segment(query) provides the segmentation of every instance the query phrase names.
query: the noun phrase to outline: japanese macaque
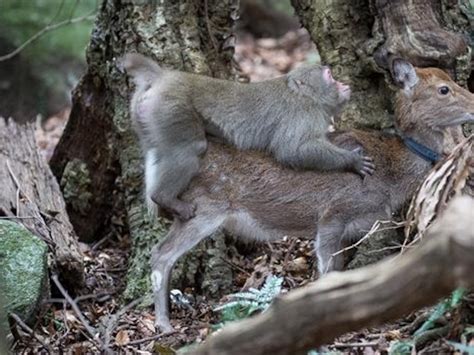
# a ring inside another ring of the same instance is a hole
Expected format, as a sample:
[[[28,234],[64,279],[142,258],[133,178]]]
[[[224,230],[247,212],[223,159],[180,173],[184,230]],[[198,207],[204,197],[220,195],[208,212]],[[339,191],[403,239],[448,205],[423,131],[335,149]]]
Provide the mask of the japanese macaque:
[[[145,178],[147,205],[154,212],[156,204],[184,221],[195,216],[195,204],[177,199],[199,170],[201,157],[207,149],[207,134],[218,137],[242,150],[257,150],[269,152],[281,164],[296,169],[352,171],[364,177],[373,173],[374,165],[371,158],[363,154],[361,147],[354,147],[349,150],[337,146],[328,140],[326,135],[333,116],[339,114],[343,106],[350,98],[350,87],[334,79],[328,67],[317,65],[304,66],[276,79],[247,84],[216,79],[205,76],[164,69],[150,59],[138,54],[126,54],[121,63],[132,78],[136,87],[131,102],[131,116],[145,156]]]
[[[319,273],[343,269],[344,256],[336,252],[358,240],[370,230],[374,222],[391,218],[392,213],[398,212],[409,200],[433,165],[425,151],[443,152],[453,127],[468,122],[474,122],[474,95],[456,84],[445,72],[435,68],[416,69],[408,62],[398,59],[393,61],[393,73],[395,82],[401,87],[395,106],[395,122],[400,134],[391,134],[378,131],[353,130],[345,132],[336,132],[330,135],[331,142],[349,151],[361,146],[374,158],[377,168],[373,175],[363,180],[351,173],[338,171],[334,172],[299,171],[278,165],[272,158],[255,151],[239,151],[232,147],[210,141],[208,150],[203,160],[203,167],[182,196],[184,201],[194,201],[197,207],[195,217],[185,222],[174,221],[167,236],[152,250],[152,275],[157,327],[165,331],[172,329],[168,316],[169,284],[170,271],[177,260],[201,241],[219,230],[230,232],[233,236],[255,240],[274,240],[283,236],[314,237]],[[415,153],[407,143],[408,138],[424,149]]]

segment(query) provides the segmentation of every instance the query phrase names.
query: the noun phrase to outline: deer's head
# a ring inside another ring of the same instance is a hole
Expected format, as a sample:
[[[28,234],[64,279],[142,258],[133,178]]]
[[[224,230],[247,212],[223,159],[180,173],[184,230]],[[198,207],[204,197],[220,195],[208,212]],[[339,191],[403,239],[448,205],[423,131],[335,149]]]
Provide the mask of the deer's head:
[[[402,90],[398,93],[395,108],[397,127],[404,135],[416,138],[434,147],[440,148],[443,143],[443,134],[446,128],[455,126],[474,121],[474,95],[454,82],[447,73],[437,68],[415,68],[407,61],[400,59],[394,59],[392,63],[392,75],[395,82]]]

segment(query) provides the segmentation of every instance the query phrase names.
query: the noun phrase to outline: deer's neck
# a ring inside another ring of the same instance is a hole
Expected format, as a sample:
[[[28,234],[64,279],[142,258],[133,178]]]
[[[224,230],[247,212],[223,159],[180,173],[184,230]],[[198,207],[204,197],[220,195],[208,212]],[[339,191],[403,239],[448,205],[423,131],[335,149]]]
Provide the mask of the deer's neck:
[[[419,157],[432,164],[434,164],[441,159],[443,151],[443,135],[433,131],[424,131],[417,129],[408,129],[402,130],[397,127],[397,132],[406,147],[413,153]]]

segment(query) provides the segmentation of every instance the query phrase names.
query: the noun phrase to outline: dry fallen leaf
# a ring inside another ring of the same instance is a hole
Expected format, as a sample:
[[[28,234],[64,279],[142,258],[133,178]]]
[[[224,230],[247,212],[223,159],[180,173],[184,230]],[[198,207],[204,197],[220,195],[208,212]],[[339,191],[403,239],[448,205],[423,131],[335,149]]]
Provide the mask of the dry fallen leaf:
[[[115,338],[115,341],[118,346],[123,346],[129,343],[130,341],[129,335],[127,330],[120,330],[117,334]]]
[[[143,324],[149,331],[153,333],[155,332],[155,328],[153,319],[146,317],[145,317],[140,320]]]

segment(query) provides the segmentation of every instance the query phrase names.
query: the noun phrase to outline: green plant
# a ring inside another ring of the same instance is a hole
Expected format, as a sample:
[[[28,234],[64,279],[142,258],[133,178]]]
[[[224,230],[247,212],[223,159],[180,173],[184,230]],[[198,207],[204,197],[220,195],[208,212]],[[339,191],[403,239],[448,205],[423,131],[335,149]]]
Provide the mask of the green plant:
[[[413,335],[413,339],[404,341],[397,341],[392,343],[390,349],[390,355],[394,355],[411,354],[412,350],[416,343],[417,339],[435,326],[437,320],[443,316],[446,312],[450,312],[458,307],[462,299],[465,294],[466,290],[462,288],[457,288],[451,295],[451,296],[440,302],[434,309],[426,321],[415,331]]]
[[[455,349],[463,354],[472,355],[474,355],[474,346],[471,346],[464,344],[456,342],[449,341],[447,342],[455,348]]]
[[[241,292],[228,296],[232,300],[214,309],[222,312],[221,321],[216,327],[218,329],[222,327],[225,323],[246,318],[254,313],[258,311],[265,311],[270,305],[273,299],[280,293],[283,280],[283,278],[271,275],[267,277],[262,288],[260,289],[251,288],[245,292]]]

